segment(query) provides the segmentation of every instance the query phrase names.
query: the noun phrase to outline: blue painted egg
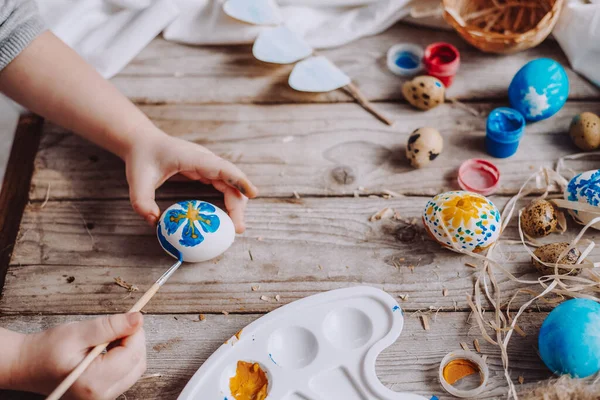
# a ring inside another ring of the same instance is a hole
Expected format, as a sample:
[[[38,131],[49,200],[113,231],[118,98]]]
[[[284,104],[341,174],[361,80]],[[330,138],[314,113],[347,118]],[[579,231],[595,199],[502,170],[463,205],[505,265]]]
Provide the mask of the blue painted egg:
[[[196,200],[187,200],[172,205],[163,212],[157,224],[157,235],[160,243],[164,250],[175,258],[188,262],[199,262],[209,260],[218,256],[228,249],[235,239],[235,230],[232,220],[224,211],[210,203]]]
[[[570,180],[565,190],[564,195],[565,200],[584,203],[598,208],[598,213],[573,210],[568,210],[577,223],[585,225],[595,218],[600,217],[600,170],[590,170],[577,175]],[[591,226],[600,230],[600,221]]]
[[[550,117],[560,110],[567,100],[569,89],[569,83],[567,75],[563,67],[557,62],[551,59],[545,58],[541,58],[529,62],[522,67],[516,74],[510,84],[508,92],[511,107],[517,109],[529,121],[539,121]]]
[[[555,308],[544,321],[540,330],[538,341],[540,355],[546,366],[556,374],[568,374],[574,377],[584,378],[600,371],[600,304],[592,300],[576,298],[566,301]]]

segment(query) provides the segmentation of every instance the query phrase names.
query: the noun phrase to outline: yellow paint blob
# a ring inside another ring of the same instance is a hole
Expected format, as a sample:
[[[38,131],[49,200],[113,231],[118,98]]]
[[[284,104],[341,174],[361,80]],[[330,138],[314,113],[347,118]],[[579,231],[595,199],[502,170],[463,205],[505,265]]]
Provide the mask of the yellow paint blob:
[[[238,361],[235,375],[230,380],[230,390],[235,400],[263,400],[267,398],[268,381],[267,376],[258,363],[251,363],[242,361]]]
[[[468,360],[462,359],[451,360],[444,368],[443,371],[443,376],[446,381],[451,385],[452,385],[465,377],[479,372],[479,367],[473,362]]]

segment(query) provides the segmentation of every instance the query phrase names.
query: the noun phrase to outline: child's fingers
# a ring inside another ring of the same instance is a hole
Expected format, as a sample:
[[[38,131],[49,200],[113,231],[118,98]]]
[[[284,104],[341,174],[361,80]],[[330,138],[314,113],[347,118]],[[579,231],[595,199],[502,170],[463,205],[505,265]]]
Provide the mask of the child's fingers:
[[[146,353],[145,332],[143,328],[138,330],[135,334],[123,339],[120,347],[109,352],[105,356],[106,361],[111,365],[124,364],[129,367],[124,369],[123,374],[117,378],[121,386],[121,391],[133,385],[139,378],[146,368]],[[121,393],[115,393],[115,397]]]
[[[137,331],[143,324],[143,316],[139,313],[133,313],[110,315],[101,317],[91,320],[82,322],[77,325],[78,334],[82,343],[83,347],[92,347],[102,343],[111,342],[131,335]]]
[[[150,225],[154,225],[158,219],[160,214],[160,210],[155,200],[156,181],[152,173],[148,172],[143,172],[139,173],[133,172],[130,177],[128,173],[129,190],[130,198],[133,209],[147,221]]]
[[[107,398],[115,398],[132,386],[136,382],[146,369],[146,358],[145,335],[143,327],[132,335],[127,337],[122,340],[120,345],[114,348],[102,355],[97,366],[97,370],[93,372],[97,379],[99,374],[101,374],[102,380],[106,386],[103,392]]]
[[[204,177],[214,181],[219,180],[236,189],[249,198],[255,198],[258,194],[258,190],[248,179],[244,173],[232,163],[219,157],[212,153],[203,153],[201,157],[194,157],[190,164],[195,172]]]
[[[224,194],[225,206],[233,222],[236,229],[236,233],[243,233],[245,230],[244,214],[248,199],[248,198],[232,187],[221,181],[213,181],[212,183],[215,188]]]

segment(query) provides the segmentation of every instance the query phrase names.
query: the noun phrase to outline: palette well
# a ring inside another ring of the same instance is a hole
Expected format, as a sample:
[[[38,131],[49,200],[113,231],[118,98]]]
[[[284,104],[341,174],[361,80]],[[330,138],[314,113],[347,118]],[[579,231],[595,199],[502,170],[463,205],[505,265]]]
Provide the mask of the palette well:
[[[318,294],[286,305],[266,315],[249,325],[222,345],[197,371],[179,396],[179,400],[221,399],[234,400],[230,387],[240,361],[255,364],[266,374],[268,382],[266,399],[301,400],[365,400],[370,399],[393,400],[426,400],[430,398],[408,393],[395,392],[385,387],[376,376],[375,363],[379,354],[399,337],[404,323],[403,313],[397,302],[388,294],[378,289],[369,287],[353,287]]]

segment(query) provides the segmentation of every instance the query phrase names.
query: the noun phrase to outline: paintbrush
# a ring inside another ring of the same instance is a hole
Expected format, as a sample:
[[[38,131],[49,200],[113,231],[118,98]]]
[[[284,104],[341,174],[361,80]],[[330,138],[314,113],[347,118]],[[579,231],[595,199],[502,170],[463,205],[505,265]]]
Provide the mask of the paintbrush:
[[[104,343],[95,346],[81,362],[77,366],[56,388],[45,400],[57,400],[61,398],[90,365],[107,347],[111,343]],[[167,281],[182,264],[182,260],[180,258],[176,263],[171,266],[144,294],[133,306],[128,312],[138,312],[142,310],[144,306],[148,303],[157,292]]]

